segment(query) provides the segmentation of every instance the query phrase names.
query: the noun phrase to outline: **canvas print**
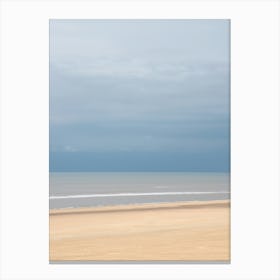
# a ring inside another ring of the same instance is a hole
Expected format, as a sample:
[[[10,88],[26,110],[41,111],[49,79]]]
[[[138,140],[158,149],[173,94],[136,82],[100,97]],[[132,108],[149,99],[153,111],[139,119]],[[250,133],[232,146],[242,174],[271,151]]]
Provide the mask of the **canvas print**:
[[[51,263],[62,262],[221,262],[230,262],[230,21],[226,19],[130,19],[76,20],[66,19],[52,19],[49,24],[50,95],[49,176],[49,259]]]

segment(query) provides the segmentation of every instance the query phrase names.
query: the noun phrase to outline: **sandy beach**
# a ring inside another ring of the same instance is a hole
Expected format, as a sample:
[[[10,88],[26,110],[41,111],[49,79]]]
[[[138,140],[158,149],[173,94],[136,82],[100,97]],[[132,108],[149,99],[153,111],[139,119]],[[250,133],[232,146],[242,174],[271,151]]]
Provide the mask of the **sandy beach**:
[[[227,199],[222,201],[161,203],[138,205],[115,206],[50,210],[50,261],[169,261],[230,261],[230,203]]]

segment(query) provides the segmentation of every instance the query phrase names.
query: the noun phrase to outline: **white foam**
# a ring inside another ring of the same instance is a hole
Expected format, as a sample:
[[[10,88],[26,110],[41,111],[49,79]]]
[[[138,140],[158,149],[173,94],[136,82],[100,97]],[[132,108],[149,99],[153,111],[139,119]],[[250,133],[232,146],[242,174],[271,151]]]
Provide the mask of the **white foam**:
[[[212,194],[227,194],[230,192],[152,192],[154,193],[148,192],[150,193],[119,193],[99,194],[92,194],[78,195],[58,196],[52,196],[48,197],[52,200],[55,199],[64,199],[83,198],[90,198],[109,197],[120,197],[139,196],[155,196],[174,195],[193,195]]]

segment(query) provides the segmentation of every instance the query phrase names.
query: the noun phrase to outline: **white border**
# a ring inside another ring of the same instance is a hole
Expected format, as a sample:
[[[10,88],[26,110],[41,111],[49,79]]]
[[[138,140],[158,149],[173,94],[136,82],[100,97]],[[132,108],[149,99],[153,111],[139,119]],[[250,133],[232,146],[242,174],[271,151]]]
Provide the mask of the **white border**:
[[[1,185],[1,279],[142,279],[279,279],[279,164],[279,48],[279,1],[273,1],[174,1],[111,2],[69,1],[20,1],[1,1],[1,4]],[[231,18],[232,65],[231,112],[232,122],[231,131],[232,155],[231,160],[232,176],[232,260],[230,265],[77,265],[49,265],[48,260],[48,22],[49,18]]]

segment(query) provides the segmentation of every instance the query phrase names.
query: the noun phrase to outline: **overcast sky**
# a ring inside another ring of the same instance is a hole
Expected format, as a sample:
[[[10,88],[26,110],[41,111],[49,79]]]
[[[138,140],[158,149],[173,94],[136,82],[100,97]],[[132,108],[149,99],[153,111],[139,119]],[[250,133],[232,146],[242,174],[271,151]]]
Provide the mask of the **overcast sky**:
[[[229,83],[230,73],[229,48],[230,24],[228,20],[50,20],[50,171],[229,171],[229,113],[230,87]]]

